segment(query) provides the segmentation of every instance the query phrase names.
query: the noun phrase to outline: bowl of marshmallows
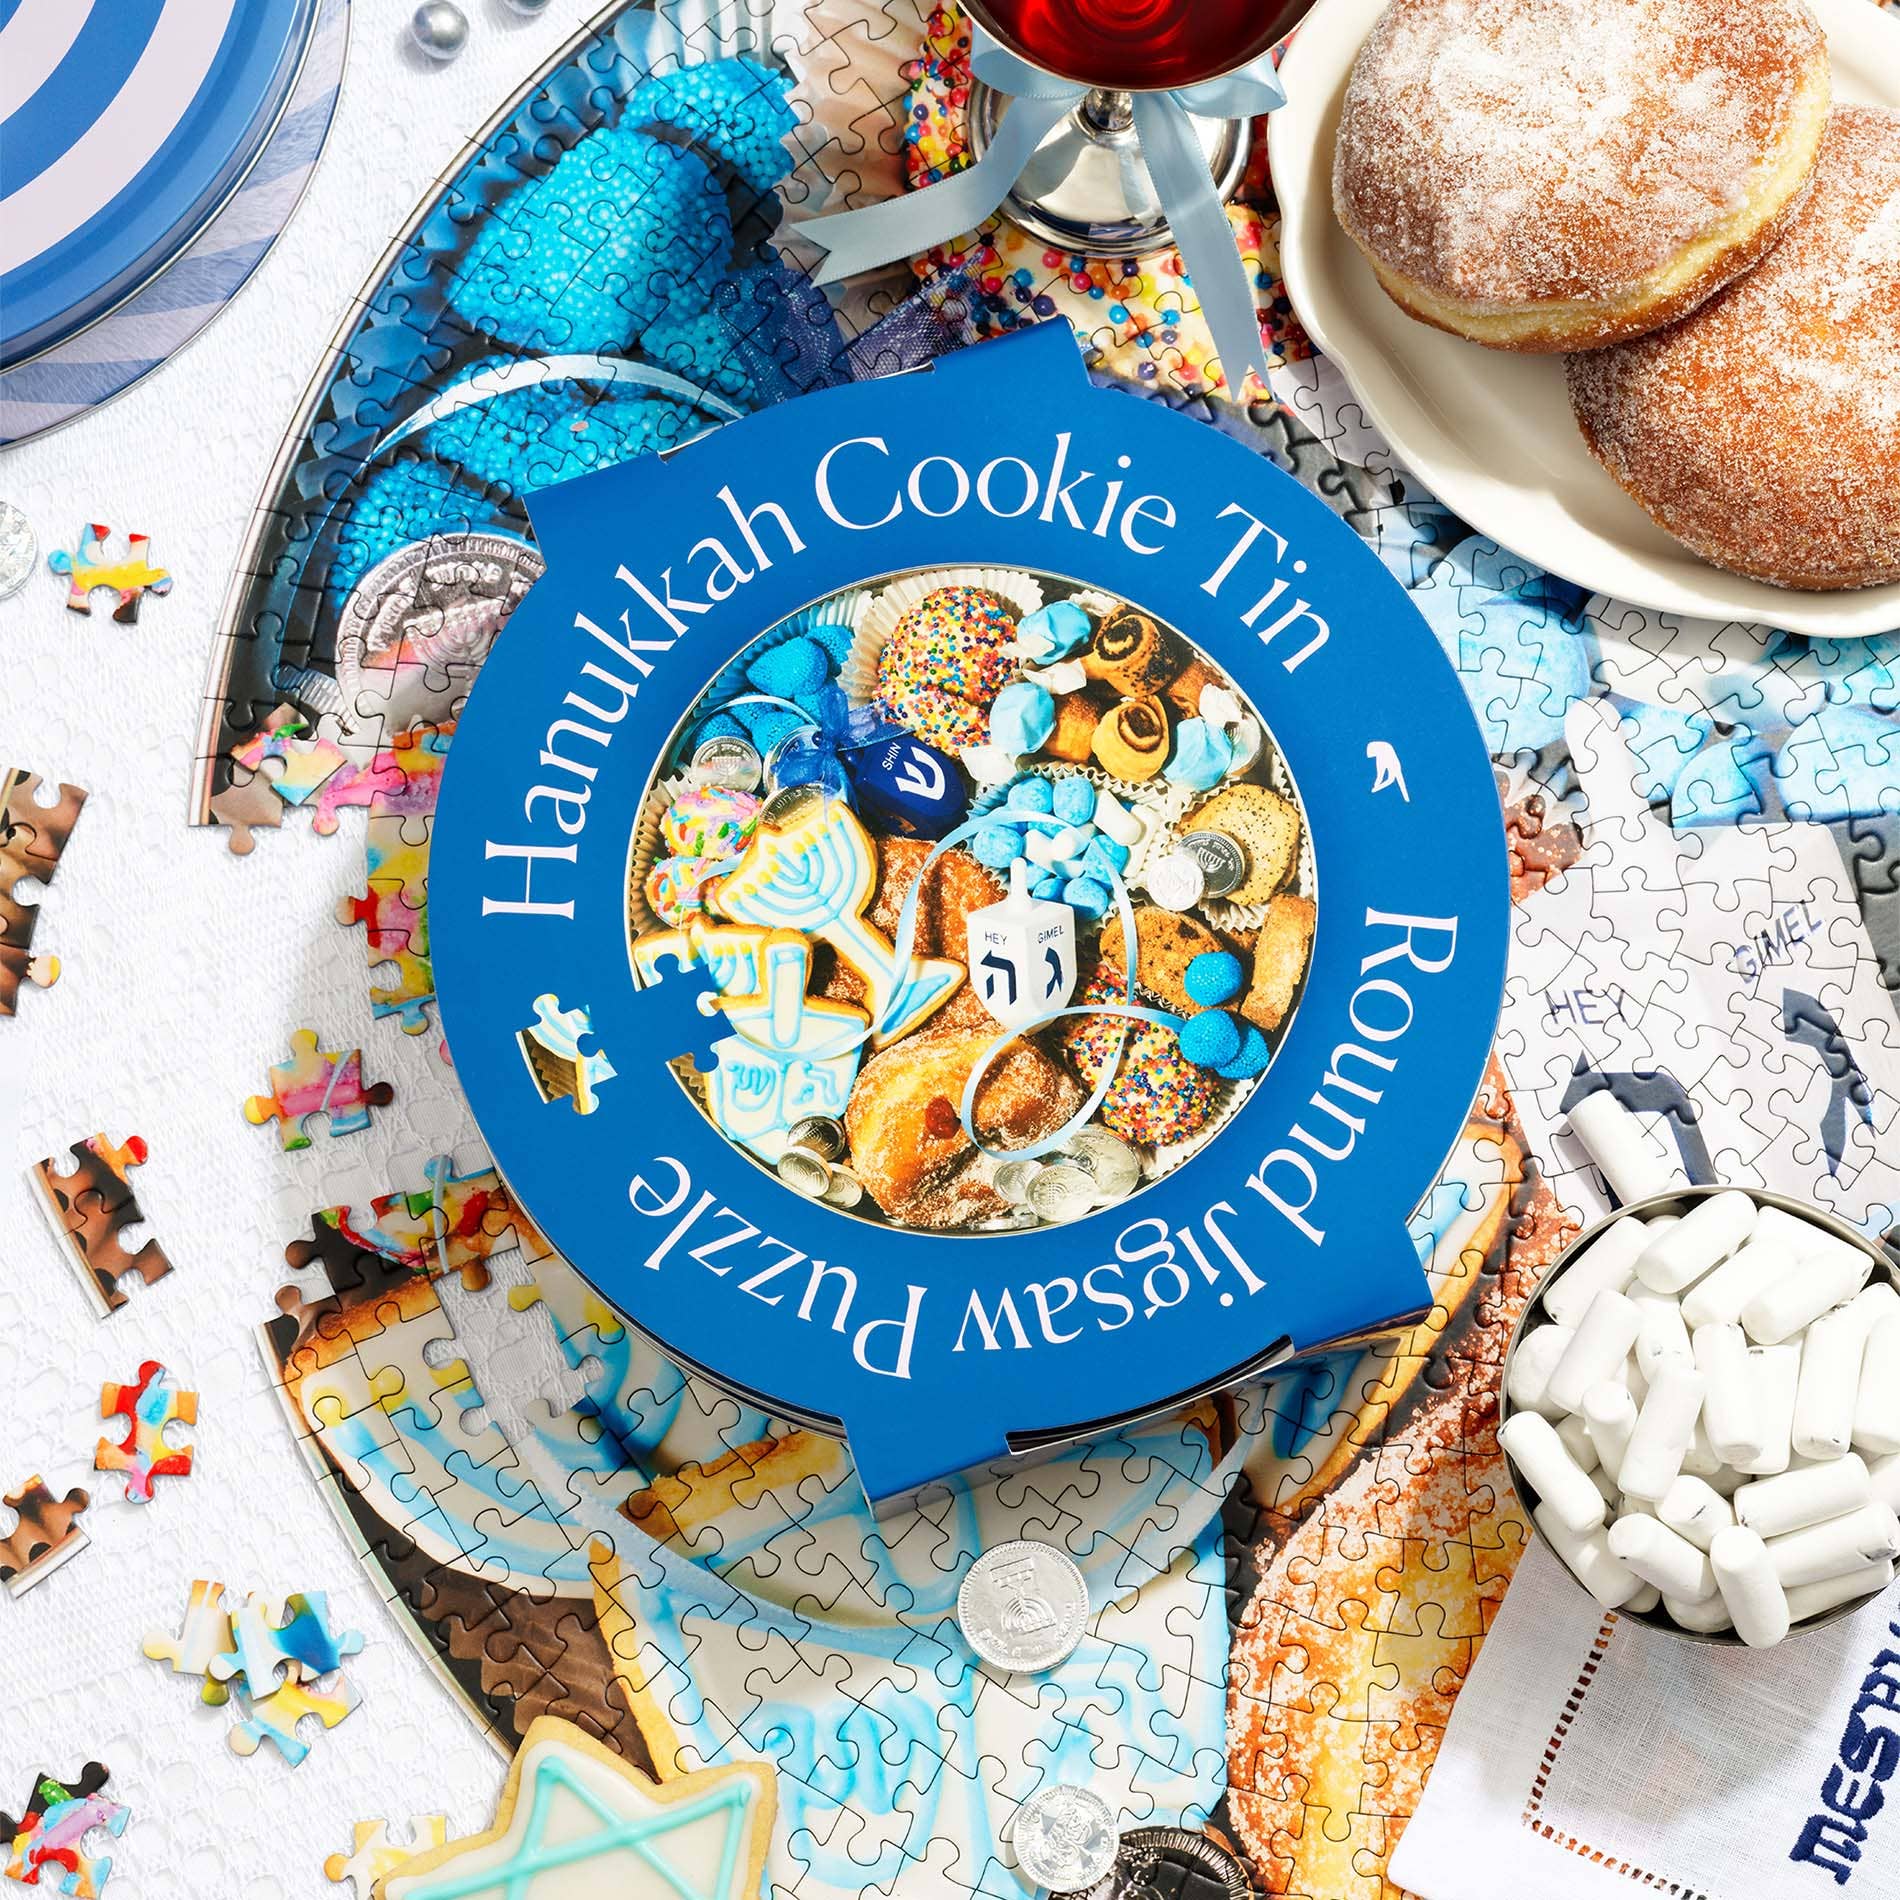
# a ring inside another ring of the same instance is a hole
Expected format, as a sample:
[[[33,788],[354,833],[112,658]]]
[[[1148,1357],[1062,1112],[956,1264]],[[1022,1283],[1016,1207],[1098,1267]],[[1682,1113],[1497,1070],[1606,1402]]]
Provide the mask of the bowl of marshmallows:
[[[1599,1604],[1701,1641],[1765,1647],[1854,1611],[1894,1580],[1900,1533],[1900,1273],[1878,1248],[1823,1211],[1766,1190],[1674,1184],[1634,1199],[1580,1235],[1553,1266],[1524,1311],[1506,1357],[1499,1437],[1515,1488],[1550,1547]],[[1596,1152],[1585,1127],[1624,1113],[1606,1104],[1571,1124]],[[1630,1131],[1603,1127],[1605,1147]]]

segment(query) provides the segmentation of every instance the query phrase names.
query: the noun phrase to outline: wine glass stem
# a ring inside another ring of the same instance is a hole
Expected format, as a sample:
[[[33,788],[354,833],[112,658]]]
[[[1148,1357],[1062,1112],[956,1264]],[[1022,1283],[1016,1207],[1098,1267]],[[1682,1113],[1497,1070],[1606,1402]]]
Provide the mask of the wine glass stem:
[[[1103,134],[1125,131],[1133,122],[1133,95],[1130,91],[1101,88],[1089,90],[1082,106],[1082,115],[1094,131]]]

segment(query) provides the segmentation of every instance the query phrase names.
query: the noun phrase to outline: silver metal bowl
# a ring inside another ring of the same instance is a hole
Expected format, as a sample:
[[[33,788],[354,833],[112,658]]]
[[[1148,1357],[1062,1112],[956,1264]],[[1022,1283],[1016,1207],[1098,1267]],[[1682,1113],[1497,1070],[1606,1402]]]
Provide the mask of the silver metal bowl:
[[[1605,1230],[1626,1216],[1639,1219],[1683,1213],[1697,1201],[1727,1190],[1728,1183],[1706,1186],[1687,1186],[1632,1202],[1588,1226],[1557,1258],[1520,1314],[1503,1362],[1499,1398],[1500,1426],[1518,1409],[1511,1405],[1507,1388],[1513,1359],[1526,1335],[1549,1322],[1544,1301],[1549,1290]],[[1760,1188],[1742,1188],[1760,1205],[1777,1207],[1827,1231],[1869,1255],[1879,1273],[1900,1291],[1900,1269],[1882,1248],[1839,1219],[1811,1203]],[[1618,1615],[1688,1641],[1721,1646],[1744,1647],[1734,1631],[1702,1632],[1681,1628],[1659,1607],[1643,1612],[1617,1611]],[[1792,1626],[1791,1635],[1826,1626],[1859,1610],[1878,1593],[1870,1593]],[[1507,1451],[1503,1455],[1512,1485],[1528,1514],[1541,1499]],[[1585,1588],[1559,1557],[1558,1561],[1571,1585],[1581,1592]]]

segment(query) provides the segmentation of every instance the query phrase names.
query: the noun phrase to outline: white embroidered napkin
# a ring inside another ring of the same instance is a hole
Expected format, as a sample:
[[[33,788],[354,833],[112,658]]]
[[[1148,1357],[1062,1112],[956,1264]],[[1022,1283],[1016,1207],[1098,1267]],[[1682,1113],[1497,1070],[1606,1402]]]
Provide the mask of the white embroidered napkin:
[[[1392,1880],[1426,1900],[1611,1900],[1661,1894],[1680,1900],[1891,1900],[1900,1893],[1900,1797],[1890,1778],[1900,1764],[1900,1585],[1854,1616],[1760,1652],[1690,1642],[1604,1612],[1565,1576],[1552,1553],[1531,1547],[1457,1703],[1425,1792],[1391,1865]]]

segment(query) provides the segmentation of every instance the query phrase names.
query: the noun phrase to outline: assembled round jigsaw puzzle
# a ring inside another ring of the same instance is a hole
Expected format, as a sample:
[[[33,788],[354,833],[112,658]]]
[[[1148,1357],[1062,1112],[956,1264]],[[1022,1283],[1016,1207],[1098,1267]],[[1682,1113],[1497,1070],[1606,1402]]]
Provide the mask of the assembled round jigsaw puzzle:
[[[524,35],[480,131],[393,233],[290,414],[258,422],[243,538],[216,615],[156,517],[44,522],[67,629],[149,639],[194,600],[212,634],[189,789],[221,882],[349,854],[349,891],[313,873],[253,981],[273,1029],[208,1146],[271,1168],[268,1247],[215,1292],[255,1338],[263,1431],[348,1541],[304,1537],[287,1575],[150,1565],[164,1608],[109,1640],[227,1738],[199,1792],[159,1820],[167,1747],[73,1691],[0,1828],[6,1875],[70,1893],[180,1894],[242,1874],[311,1900],[543,1900],[610,1889],[656,1900],[1247,1900],[1887,1892],[1900,1877],[1873,1736],[1892,1700],[1900,1424],[1878,1388],[1900,1365],[1900,631],[1831,640],[1665,614],[1554,576],[1446,508],[1391,454],[1340,368],[1312,350],[1282,276],[1267,132],[1284,47],[1115,101],[1025,57],[1120,1],[613,5],[557,44],[539,6],[403,8],[378,45],[359,0],[350,63],[446,87],[495,34]],[[173,1219],[190,1163],[162,1123],[35,1106],[31,1190],[112,1356],[72,1471],[40,1426],[5,1481],[0,1580],[38,1616],[117,1543],[231,1474],[209,1333],[140,1333],[204,1269]],[[83,851],[115,809],[50,743],[2,780],[0,1007],[65,1072],[48,1013],[84,1004]],[[1056,241],[1009,115],[1146,154],[1166,243],[1092,257]],[[328,1830],[310,1865],[144,1856],[276,1773]],[[396,1628],[421,1659],[396,1770],[365,1663]],[[1698,1819],[1626,1756],[1634,1733],[1697,1763]],[[508,1765],[473,1810],[446,1737],[472,1725]],[[1859,100],[1863,32],[1828,20],[1839,86]],[[1656,0],[1662,10],[1798,8],[1807,0]],[[1900,8],[1840,0],[1891,47]],[[880,233],[889,267],[825,284]],[[1876,220],[1862,267],[1900,298]]]

